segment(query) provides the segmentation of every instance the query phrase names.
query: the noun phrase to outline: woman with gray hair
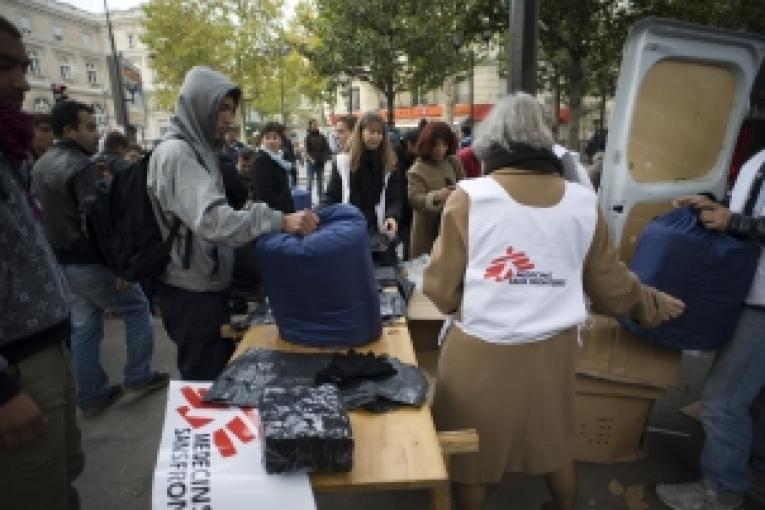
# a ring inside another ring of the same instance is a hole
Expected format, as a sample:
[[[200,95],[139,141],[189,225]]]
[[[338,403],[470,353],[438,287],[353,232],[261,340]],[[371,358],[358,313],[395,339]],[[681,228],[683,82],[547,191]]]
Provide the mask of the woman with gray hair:
[[[552,151],[553,139],[536,99],[520,92],[501,99],[479,127],[472,147],[485,166],[485,177],[461,181],[444,205],[439,237],[433,246],[431,263],[425,269],[423,291],[443,313],[451,314],[440,356],[433,410],[437,427],[442,430],[478,429],[480,452],[453,458],[450,473],[461,510],[480,510],[485,504],[490,486],[499,482],[506,471],[546,475],[556,509],[572,510],[576,503],[573,458],[574,430],[574,359],[579,326],[586,320],[585,293],[600,313],[629,317],[648,327],[683,313],[683,302],[644,285],[618,260],[609,240],[606,225],[597,207],[596,195],[589,188],[563,180],[561,162]]]

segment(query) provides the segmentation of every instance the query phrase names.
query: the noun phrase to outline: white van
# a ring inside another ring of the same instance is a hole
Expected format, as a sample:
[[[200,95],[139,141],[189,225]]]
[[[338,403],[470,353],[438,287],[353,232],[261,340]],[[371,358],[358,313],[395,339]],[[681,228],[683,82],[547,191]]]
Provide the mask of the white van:
[[[765,118],[765,38],[755,35],[725,31],[708,27],[654,18],[646,18],[633,26],[625,44],[603,164],[599,203],[606,217],[614,244],[619,247],[622,260],[629,260],[644,227],[650,220],[671,208],[671,200],[678,196],[710,191],[719,199],[725,197],[729,167],[742,123],[747,119]],[[765,147],[762,131],[758,131],[757,150]]]

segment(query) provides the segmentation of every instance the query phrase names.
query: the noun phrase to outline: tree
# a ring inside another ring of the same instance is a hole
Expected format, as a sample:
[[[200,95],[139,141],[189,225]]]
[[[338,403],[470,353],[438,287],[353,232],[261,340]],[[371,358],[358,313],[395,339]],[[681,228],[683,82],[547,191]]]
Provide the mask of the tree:
[[[543,54],[554,56],[553,66],[564,82],[569,103],[570,112],[568,145],[575,150],[579,150],[579,129],[583,108],[582,102],[584,95],[595,90],[601,97],[611,93],[626,32],[633,15],[621,0],[546,0],[540,4],[540,44]]]
[[[278,85],[277,76],[271,64],[269,49],[280,29],[278,24],[283,0],[151,0],[142,7],[144,12],[142,41],[149,48],[158,86],[157,102],[166,108],[171,106],[188,70],[195,65],[205,65],[217,70],[230,77],[242,90],[243,101],[240,107],[243,131],[249,104],[257,109],[267,103],[268,92]]]
[[[632,0],[632,10],[643,16],[654,15],[723,28],[759,34],[765,33],[765,3],[761,0]]]
[[[354,78],[370,82],[385,95],[388,108],[388,119],[394,121],[394,99],[396,93],[412,88],[415,84],[426,90],[442,85],[444,79],[465,64],[448,36],[453,30],[459,7],[456,2],[446,2],[442,0],[370,0],[362,2],[355,0],[316,0],[316,17],[308,22],[309,30],[320,43],[310,48],[303,48],[320,74],[333,78],[343,73]]]

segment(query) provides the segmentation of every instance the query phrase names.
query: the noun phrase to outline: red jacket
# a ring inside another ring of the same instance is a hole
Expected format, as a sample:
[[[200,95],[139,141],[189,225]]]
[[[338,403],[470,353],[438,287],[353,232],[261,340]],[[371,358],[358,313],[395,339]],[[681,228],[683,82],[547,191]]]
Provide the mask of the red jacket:
[[[479,161],[476,157],[471,147],[467,146],[459,150],[456,155],[460,160],[462,164],[466,178],[473,178],[481,176],[481,166]]]

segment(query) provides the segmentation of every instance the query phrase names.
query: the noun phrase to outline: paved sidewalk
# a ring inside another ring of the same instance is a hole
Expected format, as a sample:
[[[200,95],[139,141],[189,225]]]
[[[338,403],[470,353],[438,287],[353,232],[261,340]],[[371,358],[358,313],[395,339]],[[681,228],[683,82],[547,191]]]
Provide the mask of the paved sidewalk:
[[[100,416],[89,420],[80,419],[87,468],[78,482],[84,510],[149,510],[151,503],[151,483],[165,407],[165,390],[137,399],[126,396]],[[700,425],[676,411],[679,407],[696,399],[699,388],[710,362],[709,356],[684,356],[681,374],[682,385],[670,391],[669,395],[657,403],[650,423],[655,427],[689,433],[689,437],[651,433],[647,437],[649,456],[646,460],[626,464],[604,465],[581,464],[577,468],[580,509],[627,510],[624,499],[612,495],[608,487],[611,480],[618,480],[623,486],[644,485],[646,510],[661,510],[665,508],[654,496],[653,487],[658,481],[684,481],[698,479],[698,457],[703,436]],[[424,491],[360,492],[350,494],[320,494],[316,497],[319,510],[419,510],[428,508],[428,497]],[[489,509],[537,510],[548,497],[543,477],[513,475],[505,478],[490,499]],[[121,370],[124,359],[124,334],[121,320],[109,320],[106,324],[102,354],[103,366],[114,382],[121,382]],[[155,368],[177,377],[175,366],[175,348],[166,335],[159,320],[155,319]],[[763,506],[748,501],[746,510],[765,510]]]

